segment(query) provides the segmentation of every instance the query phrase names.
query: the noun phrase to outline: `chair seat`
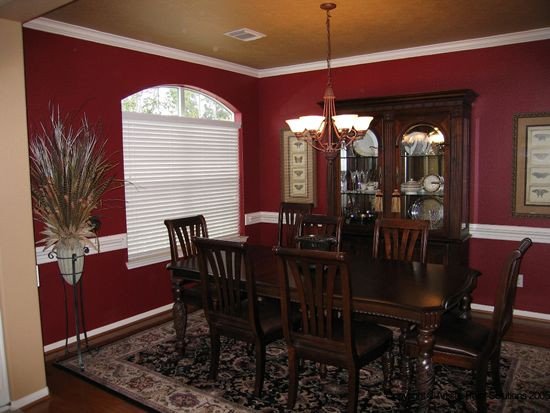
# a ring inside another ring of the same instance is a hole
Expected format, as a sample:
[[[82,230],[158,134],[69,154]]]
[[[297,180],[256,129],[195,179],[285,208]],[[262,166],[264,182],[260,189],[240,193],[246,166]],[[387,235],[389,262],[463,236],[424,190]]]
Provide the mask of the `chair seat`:
[[[282,338],[282,325],[280,305],[278,300],[265,299],[258,302],[258,309],[260,326],[263,332],[266,337],[275,336],[278,338]]]
[[[201,286],[199,282],[191,281],[183,281],[181,293],[181,298],[182,302],[201,308],[202,308],[202,293]],[[179,277],[176,275],[172,275],[173,279]]]
[[[377,349],[384,348],[392,344],[393,335],[392,331],[385,327],[372,323],[363,323],[353,323],[352,328],[354,332],[355,342],[358,356],[361,357],[367,353],[373,352]]]
[[[373,323],[363,322],[353,322],[352,327],[354,338],[354,342],[358,359],[369,353],[376,353],[385,351],[392,343],[393,334],[391,330],[385,327]],[[303,335],[301,339],[297,339],[294,343],[298,351],[302,348],[302,344],[306,344],[306,348],[315,346],[318,342],[319,350],[323,351],[325,344],[328,339],[324,340],[306,335]],[[343,324],[338,320],[334,323],[332,340],[335,342],[335,352],[338,346],[342,347],[344,338]],[[335,359],[340,358],[335,353]]]
[[[435,333],[434,352],[450,353],[473,358],[479,357],[485,349],[488,343],[490,334],[490,328],[470,320],[464,320],[452,315],[444,316],[440,327]],[[416,334],[407,339],[407,343],[416,347]]]
[[[523,256],[533,243],[529,238],[525,238],[520,243],[519,247],[511,252],[503,266],[496,290],[495,303],[491,326],[482,325],[471,320],[465,320],[449,313],[442,316],[441,325],[434,334],[433,362],[474,370],[475,382],[474,392],[475,393],[477,412],[487,412],[486,390],[489,365],[496,394],[499,398],[505,397],[500,380],[500,360],[501,342],[512,321],[513,313],[513,305],[516,292],[517,280]],[[410,356],[418,356],[418,346],[415,339],[410,338],[407,342],[406,348]]]
[[[258,314],[258,319],[260,327],[266,341],[271,342],[282,337],[282,326],[279,300],[266,299],[268,300],[258,300],[257,306]],[[245,330],[249,329],[248,313],[248,299],[243,299],[240,313],[231,316],[232,323],[228,323],[223,314],[217,314],[212,316],[212,320],[222,331],[229,331],[237,329],[241,330]]]

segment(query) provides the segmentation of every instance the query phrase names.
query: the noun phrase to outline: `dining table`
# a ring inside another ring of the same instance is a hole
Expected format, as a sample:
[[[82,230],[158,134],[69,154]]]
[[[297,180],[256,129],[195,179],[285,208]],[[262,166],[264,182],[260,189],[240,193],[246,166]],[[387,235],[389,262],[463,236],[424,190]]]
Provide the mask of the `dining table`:
[[[394,319],[405,320],[415,324],[418,331],[417,338],[418,350],[416,376],[416,397],[418,401],[419,411],[427,411],[433,390],[434,382],[434,372],[432,358],[435,332],[439,326],[444,313],[452,310],[465,319],[470,317],[471,292],[475,289],[480,271],[464,266],[374,259],[369,255],[349,255],[347,257],[349,266],[353,311]],[[248,252],[255,276],[257,295],[279,299],[278,264],[272,246],[249,245]],[[201,282],[197,256],[177,262],[178,276],[188,281]],[[186,325],[187,314],[184,305],[174,303],[174,324],[176,328]],[[176,333],[177,340],[184,340],[183,334]]]

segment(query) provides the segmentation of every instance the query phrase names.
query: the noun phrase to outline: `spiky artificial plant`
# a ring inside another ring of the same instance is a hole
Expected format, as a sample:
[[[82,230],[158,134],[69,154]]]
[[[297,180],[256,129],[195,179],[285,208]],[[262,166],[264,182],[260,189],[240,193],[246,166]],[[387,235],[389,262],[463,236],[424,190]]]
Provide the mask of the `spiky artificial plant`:
[[[43,232],[44,248],[55,247],[60,243],[73,243],[76,241],[96,247],[88,238],[95,237],[90,220],[93,210],[100,206],[102,197],[107,190],[111,188],[114,178],[111,172],[114,165],[107,158],[105,150],[105,141],[98,143],[97,128],[90,126],[85,115],[84,115],[78,130],[67,124],[67,118],[62,118],[59,109],[51,111],[48,125],[41,124],[40,132],[30,140],[30,169],[34,217],[45,225]]]

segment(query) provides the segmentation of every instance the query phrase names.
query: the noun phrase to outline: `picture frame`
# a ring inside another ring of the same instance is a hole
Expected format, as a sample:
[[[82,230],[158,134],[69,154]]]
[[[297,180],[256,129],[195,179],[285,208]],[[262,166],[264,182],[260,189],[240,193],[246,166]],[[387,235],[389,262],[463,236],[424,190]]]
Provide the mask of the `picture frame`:
[[[296,138],[288,128],[281,131],[280,143],[281,185],[281,202],[312,203],[316,205],[316,155],[313,148],[304,141]]]
[[[539,113],[524,113],[514,115],[514,160],[513,183],[513,199],[512,212],[513,216],[550,218],[550,112],[543,112]]]

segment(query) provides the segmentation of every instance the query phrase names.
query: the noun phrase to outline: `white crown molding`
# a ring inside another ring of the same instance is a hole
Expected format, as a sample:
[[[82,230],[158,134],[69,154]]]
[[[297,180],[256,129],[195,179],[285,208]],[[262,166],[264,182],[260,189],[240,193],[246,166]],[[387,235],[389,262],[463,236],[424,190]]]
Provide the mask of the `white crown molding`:
[[[326,69],[326,61],[322,61],[265,69],[257,69],[197,54],[98,31],[41,17],[25,23],[23,27],[108,45],[193,63],[238,73],[259,78],[270,77],[319,70]],[[445,43],[381,52],[331,60],[331,67],[341,67],[407,58],[483,48],[550,39],[550,28],[543,28],[533,30]]]
[[[155,55],[202,65],[238,73],[254,77],[258,77],[258,70],[249,67],[232,63],[219,59],[209,57],[168,47],[158,45],[121,36],[106,33],[41,17],[24,23],[23,27],[93,42]]]
[[[415,47],[361,55],[344,58],[331,59],[331,67],[342,67],[409,58],[430,55],[462,51],[492,47],[550,39],[550,27],[548,28],[536,29],[522,32],[518,32],[452,42],[441,43],[432,45]],[[305,72],[326,69],[326,61],[319,61],[310,63],[259,70],[258,75],[260,78]]]
[[[98,238],[101,253],[123,249],[127,248],[127,238],[125,233],[119,234],[101,237]],[[49,258],[48,255],[51,251],[51,248],[47,250],[44,250],[43,247],[36,247],[35,251],[36,255],[36,264],[42,264],[56,261],[56,258]],[[98,253],[98,251],[90,247],[88,255],[93,255]],[[90,240],[95,243],[94,239]]]

